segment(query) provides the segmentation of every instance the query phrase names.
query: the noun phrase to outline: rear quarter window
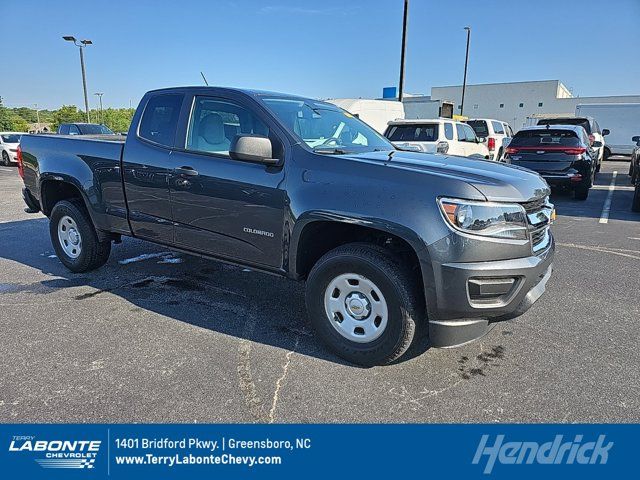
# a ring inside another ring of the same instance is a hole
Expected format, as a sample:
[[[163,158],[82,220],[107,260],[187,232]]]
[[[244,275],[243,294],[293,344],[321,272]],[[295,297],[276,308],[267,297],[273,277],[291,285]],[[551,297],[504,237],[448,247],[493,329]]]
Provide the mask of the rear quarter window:
[[[439,124],[413,124],[411,125],[394,125],[390,127],[386,137],[392,141],[419,141],[428,142],[437,141],[439,134]]]
[[[174,145],[178,119],[184,95],[180,94],[160,94],[150,98],[146,105],[139,127],[138,134],[143,139],[165,146],[172,146]]]
[[[466,122],[475,132],[478,137],[489,137],[489,132],[487,122],[483,120],[471,120]]]
[[[447,122],[448,123],[444,123],[444,130],[445,138],[448,140],[452,140],[454,139],[453,130],[453,126],[452,124]]]
[[[492,123],[493,129],[495,134],[504,134],[505,132],[503,126],[500,122],[494,121]]]

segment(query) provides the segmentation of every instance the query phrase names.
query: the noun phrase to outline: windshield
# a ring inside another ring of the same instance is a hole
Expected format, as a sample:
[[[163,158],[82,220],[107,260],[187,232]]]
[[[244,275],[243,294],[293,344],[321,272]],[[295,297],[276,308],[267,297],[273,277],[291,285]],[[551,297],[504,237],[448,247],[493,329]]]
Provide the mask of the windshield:
[[[3,143],[15,144],[13,143],[19,143],[20,139],[20,135],[14,134],[2,134],[4,135],[1,135]]]
[[[482,120],[470,120],[466,122],[475,132],[478,137],[488,137],[489,135],[488,127],[486,121]]]
[[[560,118],[556,119],[543,119],[538,121],[538,125],[571,125],[582,126],[587,132],[587,134],[591,134],[591,132],[589,120],[582,118]]]
[[[410,141],[433,142],[438,141],[439,131],[439,125],[434,123],[429,124],[392,125],[385,136],[392,141]]]
[[[86,124],[82,125],[78,125],[83,135],[110,135],[115,133],[103,125],[93,124]]]
[[[311,100],[302,100],[286,98],[263,98],[263,101],[288,130],[315,151],[338,154],[372,151],[385,151],[394,150],[393,146],[381,135],[372,128],[349,113],[333,105]]]

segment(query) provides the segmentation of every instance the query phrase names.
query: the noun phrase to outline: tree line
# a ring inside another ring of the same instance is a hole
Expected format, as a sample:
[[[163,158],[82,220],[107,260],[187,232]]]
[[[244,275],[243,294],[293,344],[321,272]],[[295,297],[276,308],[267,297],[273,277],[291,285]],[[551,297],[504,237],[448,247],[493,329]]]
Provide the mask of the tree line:
[[[87,121],[85,112],[79,109],[74,105],[64,105],[56,110],[41,110],[37,111],[33,108],[23,107],[12,108],[4,107],[0,102],[0,131],[6,131],[27,132],[31,124],[39,122],[51,125],[51,130],[55,131],[61,123],[78,123]],[[101,112],[96,109],[90,109],[90,118],[92,123],[102,123],[115,132],[127,132],[129,128],[135,109],[131,108],[106,108]]]

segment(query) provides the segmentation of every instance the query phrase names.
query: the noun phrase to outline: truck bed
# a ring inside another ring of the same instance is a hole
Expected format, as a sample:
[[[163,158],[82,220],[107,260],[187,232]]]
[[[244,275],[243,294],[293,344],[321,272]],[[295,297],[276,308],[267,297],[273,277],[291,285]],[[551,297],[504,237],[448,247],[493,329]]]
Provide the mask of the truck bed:
[[[115,135],[76,136],[72,135],[22,135],[20,146],[22,152],[25,189],[40,205],[46,215],[49,201],[45,196],[47,182],[64,181],[76,186],[79,193],[85,197],[85,201],[89,208],[89,212],[96,226],[107,231],[128,233],[129,229],[126,219],[126,207],[121,176],[121,159],[126,137]]]

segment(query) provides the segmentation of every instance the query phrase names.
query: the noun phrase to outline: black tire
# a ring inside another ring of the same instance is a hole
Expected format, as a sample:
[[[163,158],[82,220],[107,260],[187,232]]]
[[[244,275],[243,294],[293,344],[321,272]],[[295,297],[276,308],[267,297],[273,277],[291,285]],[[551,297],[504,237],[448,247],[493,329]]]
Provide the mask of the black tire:
[[[632,211],[640,213],[640,183],[636,183],[632,204]]]
[[[10,166],[10,160],[9,156],[6,151],[3,150],[2,155],[2,165],[5,166]]]
[[[110,254],[111,246],[111,241],[99,241],[96,231],[82,201],[77,199],[59,201],[53,208],[50,217],[50,234],[52,243],[57,256],[64,265],[70,270],[77,273],[91,271],[105,264]],[[75,222],[82,243],[79,254],[75,259],[68,255],[61,244],[58,233],[58,225],[65,216],[70,218]]]
[[[574,191],[574,197],[576,200],[583,201],[587,200],[589,194],[590,188],[587,186],[580,186],[582,187],[577,187]]]
[[[603,156],[603,161],[607,161],[611,155],[611,153],[609,149],[605,147],[604,149]]]
[[[315,265],[308,276],[306,288],[306,304],[312,326],[320,339],[325,345],[339,356],[355,364],[366,366],[387,364],[399,358],[409,349],[425,316],[423,294],[420,290],[418,279],[401,260],[388,250],[371,244],[353,243],[338,247],[324,255]],[[367,343],[361,343],[349,340],[330,323],[337,320],[330,319],[325,309],[325,294],[331,282],[339,276],[348,273],[359,275],[372,282],[379,289],[388,308],[387,324],[380,336]]]
[[[496,161],[502,162],[503,153],[503,149],[501,148],[500,148],[497,154]]]
[[[602,163],[602,160],[596,159],[597,162],[595,172],[598,173],[600,172]]]

